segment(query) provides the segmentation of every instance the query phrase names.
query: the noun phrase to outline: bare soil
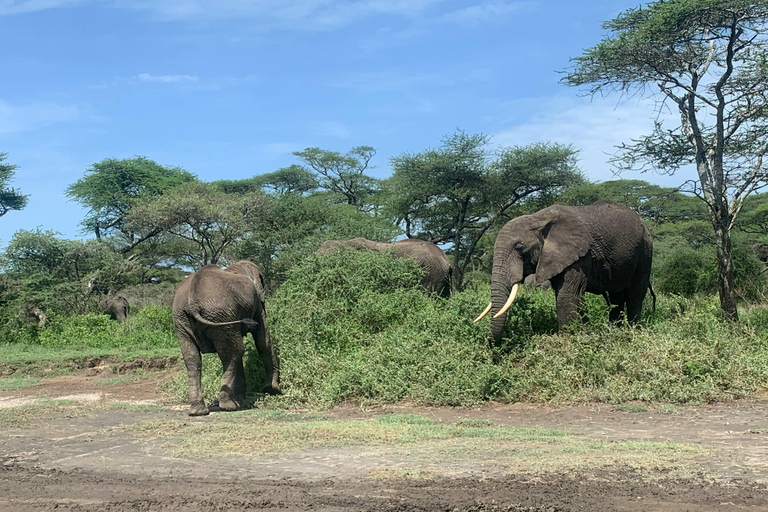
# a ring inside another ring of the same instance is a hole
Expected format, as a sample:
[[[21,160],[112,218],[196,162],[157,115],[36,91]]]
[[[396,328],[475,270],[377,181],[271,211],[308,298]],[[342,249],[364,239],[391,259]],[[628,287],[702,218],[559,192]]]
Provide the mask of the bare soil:
[[[428,471],[418,471],[407,458],[384,455],[374,450],[342,448],[317,450],[256,459],[214,458],[198,460],[167,456],[156,441],[142,439],[125,426],[144,421],[175,419],[204,422],[212,418],[187,419],[185,407],[165,404],[156,391],[157,382],[168,375],[163,369],[149,371],[144,377],[127,381],[114,378],[114,365],[95,365],[74,375],[45,379],[35,386],[0,393],[0,412],[7,418],[24,405],[52,399],[68,399],[78,402],[69,412],[0,431],[0,511],[62,510],[143,511],[275,510],[362,511],[687,511],[768,510],[768,401],[758,400],[685,407],[635,404],[634,408],[592,403],[559,407],[519,404],[490,404],[475,409],[410,406],[406,404],[367,411],[352,403],[323,413],[335,419],[369,418],[387,412],[418,414],[450,423],[462,419],[482,419],[506,426],[562,429],[595,441],[668,441],[712,448],[695,468],[648,467],[640,469],[619,464],[607,467],[537,471],[512,470],[513,461],[485,456],[460,464],[450,460],[431,462]],[[135,404],[156,404],[160,407],[142,408]]]

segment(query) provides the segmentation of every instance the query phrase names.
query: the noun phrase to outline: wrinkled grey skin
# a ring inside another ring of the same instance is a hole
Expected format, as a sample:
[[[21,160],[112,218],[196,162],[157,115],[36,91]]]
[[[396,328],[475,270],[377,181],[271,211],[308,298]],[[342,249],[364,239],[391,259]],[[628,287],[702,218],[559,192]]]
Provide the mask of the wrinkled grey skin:
[[[579,305],[585,292],[605,295],[611,306],[610,319],[616,322],[625,310],[629,323],[639,322],[643,300],[649,287],[652,258],[652,240],[640,217],[629,208],[605,201],[601,201],[589,206],[575,207],[556,205],[541,210],[535,214],[518,217],[506,223],[500,231],[495,243],[491,287],[491,339],[498,346],[507,314],[492,318],[504,305],[515,282],[544,287],[548,280],[555,292],[559,330],[576,316]]]
[[[103,313],[110,315],[111,318],[119,323],[124,322],[128,315],[130,307],[127,299],[121,295],[113,294],[106,294],[99,297],[97,304],[98,309]]]
[[[251,333],[266,372],[262,393],[279,394],[279,367],[269,335],[265,315],[265,299],[263,278],[257,266],[251,262],[242,260],[223,270],[214,265],[206,265],[186,278],[177,289],[173,303],[173,317],[174,325],[189,378],[190,416],[207,415],[209,411],[203,399],[201,384],[202,353],[217,353],[224,369],[218,407],[222,410],[236,410],[242,407],[245,390],[245,374],[243,365],[244,347],[243,338],[247,333]]]
[[[394,258],[412,258],[426,271],[422,281],[422,286],[430,292],[436,293],[444,297],[450,296],[453,267],[441,249],[433,243],[418,239],[407,239],[391,243],[376,242],[363,238],[356,238],[348,240],[330,240],[323,243],[319,249],[319,254],[327,254],[340,248],[352,248],[360,250],[369,250],[381,252],[391,251]]]

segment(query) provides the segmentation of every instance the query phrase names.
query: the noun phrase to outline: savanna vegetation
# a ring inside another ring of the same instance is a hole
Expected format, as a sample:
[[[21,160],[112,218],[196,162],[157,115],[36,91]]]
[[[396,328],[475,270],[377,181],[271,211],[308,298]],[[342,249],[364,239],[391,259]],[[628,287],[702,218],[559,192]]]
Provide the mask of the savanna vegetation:
[[[640,162],[671,172],[686,163],[695,163],[699,178],[689,189],[663,188],[645,181],[624,179],[594,184],[577,165],[578,149],[556,142],[497,148],[483,134],[450,133],[435,147],[390,158],[391,176],[381,180],[370,175],[376,149],[363,145],[342,153],[313,147],[295,153],[297,163],[275,171],[205,183],[187,170],[162,165],[143,157],[97,162],[65,192],[89,211],[81,223],[85,240],[69,240],[45,229],[19,230],[7,244],[0,260],[0,329],[4,346],[0,357],[20,365],[59,354],[177,354],[170,314],[173,291],[186,274],[208,263],[223,265],[245,258],[259,265],[267,280],[269,323],[281,364],[283,396],[264,399],[277,404],[332,405],[346,400],[467,405],[489,400],[550,402],[590,400],[616,402],[632,400],[699,402],[748,396],[768,388],[768,195],[757,192],[766,182],[763,168],[765,100],[765,57],[763,27],[768,15],[762,2],[668,0],[634,9],[605,24],[612,35],[577,59],[564,81],[570,85],[589,85],[592,93],[614,88],[626,92],[654,83],[683,112],[682,125],[669,131],[658,124],[650,136],[626,144],[618,159],[631,167]],[[513,306],[502,346],[489,347],[487,322],[471,323],[488,301],[494,237],[506,220],[555,204],[584,205],[605,199],[629,206],[642,217],[654,237],[653,285],[659,297],[655,311],[648,300],[640,327],[608,325],[604,298],[589,296],[584,305],[584,322],[558,334],[553,293],[525,288]],[[442,246],[455,266],[451,298],[433,297],[418,287],[420,270],[414,262],[376,253],[346,252],[316,255],[322,241],[356,237],[387,241],[403,237],[426,239]],[[96,313],[98,296],[117,292],[129,299],[132,313],[122,325]],[[0,165],[0,189],[3,208],[22,208],[26,197],[6,185],[15,166]],[[220,367],[214,358],[206,359],[204,384],[210,398],[217,395]],[[164,387],[182,402],[186,395],[186,374],[182,371]],[[247,373],[254,392],[263,372],[251,345]],[[719,80],[698,85],[704,72],[726,68]],[[711,127],[704,120],[707,109],[715,113]]]

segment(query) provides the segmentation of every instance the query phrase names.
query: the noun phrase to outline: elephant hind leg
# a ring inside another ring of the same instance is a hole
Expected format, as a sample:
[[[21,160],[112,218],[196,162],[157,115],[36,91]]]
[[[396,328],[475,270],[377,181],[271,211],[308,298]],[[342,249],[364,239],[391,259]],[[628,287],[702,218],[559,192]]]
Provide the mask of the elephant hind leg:
[[[642,308],[645,297],[650,286],[650,282],[649,275],[644,274],[633,280],[632,288],[630,290],[627,295],[627,317],[629,322],[634,324],[639,322],[641,318]]]
[[[280,394],[281,390],[279,384],[279,365],[269,335],[264,316],[264,310],[262,307],[261,314],[261,320],[258,324],[251,332],[257,350],[265,370],[265,381],[261,392],[272,394]]]
[[[215,329],[214,340],[214,345],[222,365],[223,371],[219,400],[219,409],[227,411],[240,409],[245,393],[245,374],[243,364],[244,348],[242,334],[238,326],[230,326],[223,328],[219,327]]]
[[[188,376],[189,384],[189,394],[190,408],[187,413],[191,416],[200,416],[209,414],[209,411],[205,403],[202,392],[201,374],[202,370],[202,360],[201,353],[195,341],[195,339],[188,325],[176,323],[176,329],[177,335]]]

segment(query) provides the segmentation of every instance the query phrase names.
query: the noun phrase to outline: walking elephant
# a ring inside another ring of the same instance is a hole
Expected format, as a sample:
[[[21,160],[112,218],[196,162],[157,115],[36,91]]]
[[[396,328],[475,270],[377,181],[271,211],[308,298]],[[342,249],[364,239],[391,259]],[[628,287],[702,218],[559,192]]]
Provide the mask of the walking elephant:
[[[241,407],[245,391],[245,374],[243,364],[244,349],[243,337],[250,332],[266,372],[262,393],[279,394],[279,367],[269,335],[265,314],[265,298],[263,278],[257,266],[251,262],[243,260],[222,269],[214,265],[206,265],[186,278],[177,289],[173,302],[173,321],[189,380],[190,416],[207,415],[209,411],[203,399],[201,385],[202,353],[217,353],[224,369],[218,407],[222,410],[236,410]]]
[[[417,239],[406,239],[391,243],[376,242],[363,238],[355,238],[348,240],[330,240],[323,243],[320,248],[319,253],[326,254],[340,248],[353,248],[359,250],[369,250],[381,252],[391,251],[394,258],[410,258],[416,261],[425,272],[421,285],[428,291],[446,297],[450,296],[452,283],[453,267],[441,249],[436,245],[428,241]]]
[[[600,201],[588,206],[550,206],[530,215],[522,216],[509,221],[502,227],[495,242],[491,286],[491,302],[475,322],[492,312],[490,331],[492,341],[498,345],[504,326],[507,311],[513,302],[520,283],[539,285],[549,281],[555,293],[558,324],[560,330],[575,317],[580,302],[585,292],[605,295],[611,307],[610,319],[617,322],[625,308],[628,321],[632,323],[639,322],[643,300],[649,287],[652,258],[652,240],[640,217],[629,208],[605,201]]]

